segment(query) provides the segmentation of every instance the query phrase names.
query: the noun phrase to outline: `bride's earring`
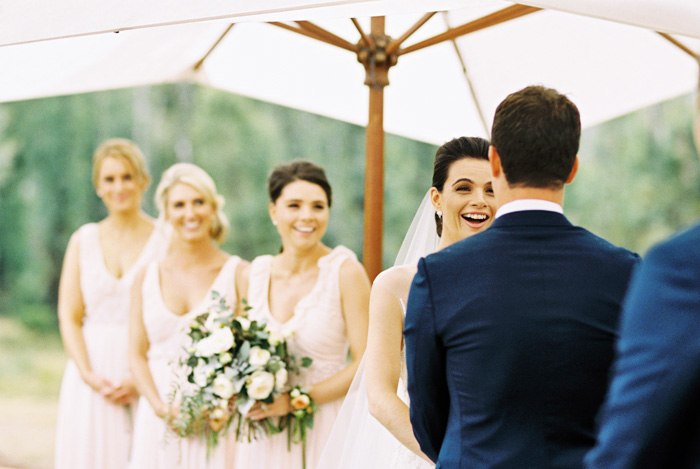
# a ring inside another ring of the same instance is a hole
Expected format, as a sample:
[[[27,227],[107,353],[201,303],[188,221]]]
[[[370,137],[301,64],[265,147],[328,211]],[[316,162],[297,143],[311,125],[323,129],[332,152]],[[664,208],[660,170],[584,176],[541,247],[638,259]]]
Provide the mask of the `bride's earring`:
[[[439,218],[442,218],[443,214],[441,210],[437,210],[436,213]]]

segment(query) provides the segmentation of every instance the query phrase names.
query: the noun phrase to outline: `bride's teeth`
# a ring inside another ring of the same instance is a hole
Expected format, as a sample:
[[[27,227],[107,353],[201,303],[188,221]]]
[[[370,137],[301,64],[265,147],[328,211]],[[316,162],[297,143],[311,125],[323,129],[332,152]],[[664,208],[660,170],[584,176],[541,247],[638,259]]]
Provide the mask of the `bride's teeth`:
[[[305,233],[309,233],[313,232],[314,229],[311,227],[296,227],[296,230]]]
[[[488,217],[487,215],[478,213],[469,213],[471,214],[466,214],[465,217],[466,218],[471,220],[482,221],[486,220]]]

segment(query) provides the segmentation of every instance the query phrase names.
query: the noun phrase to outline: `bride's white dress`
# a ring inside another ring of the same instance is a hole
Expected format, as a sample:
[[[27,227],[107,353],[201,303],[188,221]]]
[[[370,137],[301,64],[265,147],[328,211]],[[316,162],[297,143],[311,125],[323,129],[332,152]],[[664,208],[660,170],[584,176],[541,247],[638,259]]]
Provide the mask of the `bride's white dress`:
[[[347,365],[348,341],[346,335],[346,326],[342,312],[339,282],[340,268],[345,261],[357,259],[354,253],[345,247],[339,246],[318,261],[319,272],[317,282],[309,294],[302,298],[296,306],[292,317],[286,323],[280,323],[272,317],[268,302],[272,256],[260,256],[251,263],[249,291],[247,299],[252,308],[248,313],[249,318],[266,322],[271,329],[289,334],[288,342],[289,350],[299,358],[306,356],[313,359],[312,365],[298,376],[290,376],[291,384],[311,385],[327,379]],[[263,437],[250,443],[240,441],[236,446],[236,469],[254,468],[259,469],[293,469],[302,467],[301,445],[293,444],[289,450],[285,433]],[[314,417],[314,427],[307,433],[306,454],[306,468],[311,469],[318,468],[318,461],[341,404],[340,400],[319,405]]]
[[[236,268],[241,258],[232,255],[224,264],[202,302],[191,311],[183,315],[174,314],[165,304],[162,298],[157,261],[148,265],[142,287],[143,308],[143,320],[150,345],[148,353],[149,369],[162,400],[168,403],[173,387],[183,378],[178,362],[184,351],[187,340],[186,330],[191,320],[206,310],[212,301],[211,292],[215,291],[224,296],[229,305],[236,305],[235,282]],[[205,439],[196,437],[180,438],[166,426],[165,421],[157,416],[143,396],[140,401],[135,421],[134,444],[131,462],[131,469],[217,469],[231,467],[231,452],[232,438],[230,434],[220,439],[217,447],[208,452]]]
[[[130,292],[136,273],[148,262],[163,255],[168,241],[162,226],[156,224],[150,237],[134,265],[120,278],[115,277],[105,266],[98,233],[98,224],[91,223],[83,226],[78,231],[80,286],[84,304],[84,321],[82,330],[91,367],[98,373],[116,384],[130,376],[128,364],[128,326]],[[119,406],[111,403],[90,388],[81,378],[74,361],[68,360],[61,387],[58,407],[55,458],[55,469],[122,469],[127,465],[132,441],[132,406]]]
[[[365,383],[365,360],[363,360],[347,394],[320,460],[319,469],[426,469],[434,467],[404,446],[379,422],[369,412]],[[407,374],[404,350],[402,346],[400,379],[397,388],[397,396],[409,406],[409,398],[407,388]],[[403,312],[405,316],[405,306],[402,301]]]

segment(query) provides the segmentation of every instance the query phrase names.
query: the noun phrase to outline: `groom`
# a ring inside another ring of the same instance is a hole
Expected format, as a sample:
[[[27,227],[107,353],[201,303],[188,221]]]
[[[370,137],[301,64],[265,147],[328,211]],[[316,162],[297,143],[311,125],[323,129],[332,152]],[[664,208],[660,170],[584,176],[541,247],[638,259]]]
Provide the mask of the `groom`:
[[[422,450],[441,468],[582,468],[584,454],[595,444],[595,416],[605,396],[622,300],[638,256],[569,223],[562,210],[564,185],[572,181],[577,171],[580,122],[577,106],[555,90],[531,86],[510,95],[496,108],[489,155],[498,210],[492,228],[421,260],[409,294],[405,331],[411,423]],[[600,210],[607,210],[602,199]]]

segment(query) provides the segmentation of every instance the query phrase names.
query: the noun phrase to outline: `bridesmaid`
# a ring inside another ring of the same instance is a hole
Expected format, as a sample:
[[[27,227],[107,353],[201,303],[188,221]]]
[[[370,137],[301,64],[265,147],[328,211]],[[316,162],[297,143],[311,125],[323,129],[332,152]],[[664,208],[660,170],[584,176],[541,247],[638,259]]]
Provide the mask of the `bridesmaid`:
[[[128,369],[127,328],[130,290],[139,267],[163,253],[166,243],[164,234],[141,209],[142,197],[149,183],[149,176],[142,153],[133,142],[123,139],[111,139],[99,146],[93,155],[93,184],[108,213],[107,217],[98,223],[86,224],[72,235],[65,256],[59,287],[58,312],[61,336],[69,359],[62,383],[58,409],[55,463],[56,469],[124,468],[128,461],[132,436],[131,411],[137,392]]]
[[[272,329],[288,336],[290,351],[298,357],[308,356],[313,359],[312,365],[298,376],[290,376],[290,382],[303,386],[318,407],[314,415],[314,427],[307,433],[306,452],[306,467],[311,469],[315,467],[342,400],[350,384],[366,344],[368,316],[369,281],[363,268],[349,249],[341,246],[332,249],[321,242],[328,225],[331,202],[331,188],[322,168],[308,162],[300,161],[276,167],[269,178],[269,215],[280,236],[282,248],[279,254],[256,257],[247,271],[249,281],[247,300],[253,309],[248,312],[249,318],[266,321]],[[278,434],[247,443],[239,443],[236,448],[236,468],[302,468],[301,445],[294,444],[288,450],[287,435]],[[289,394],[285,393],[267,406],[254,406],[247,416],[253,420],[285,416],[292,411]]]
[[[187,340],[186,329],[192,318],[205,311],[211,303],[213,291],[221,293],[233,307],[238,303],[241,272],[248,264],[236,256],[232,256],[220,249],[218,244],[224,240],[229,225],[222,210],[224,202],[210,176],[196,165],[185,163],[174,164],[164,173],[156,192],[156,201],[161,215],[172,227],[171,243],[163,261],[149,263],[136,279],[133,290],[130,326],[130,362],[136,383],[142,396],[135,423],[134,444],[131,465],[134,469],[213,468],[230,467],[230,452],[232,445],[223,437],[214,451],[208,452],[204,438],[180,438],[168,428],[167,422],[177,414],[177,402],[170,406],[170,396],[178,384],[179,360]]]

